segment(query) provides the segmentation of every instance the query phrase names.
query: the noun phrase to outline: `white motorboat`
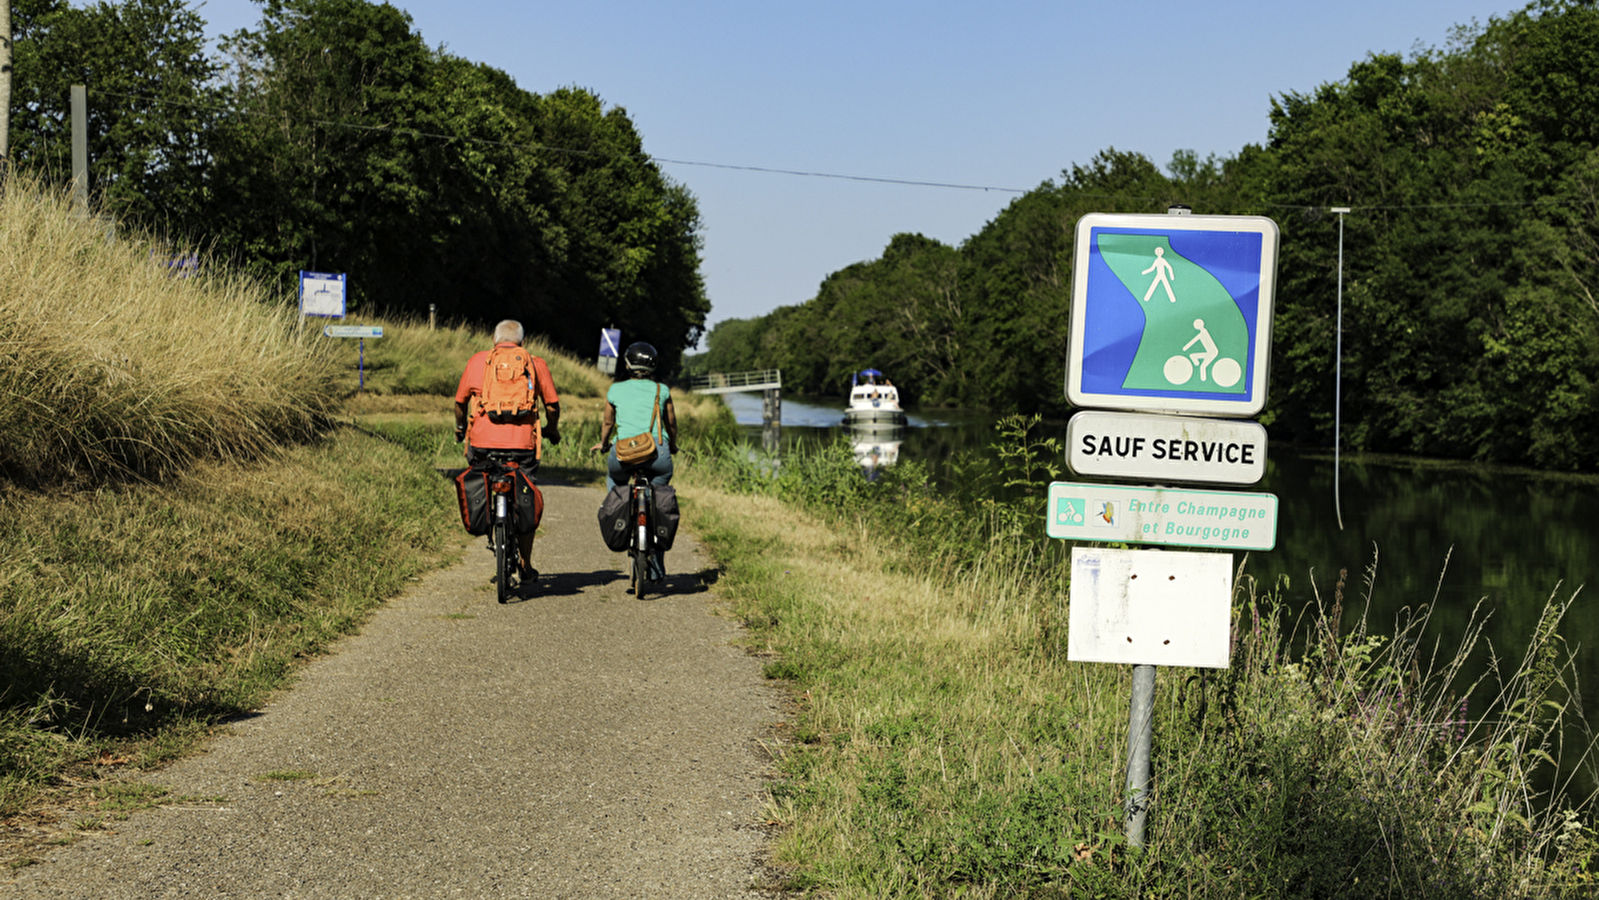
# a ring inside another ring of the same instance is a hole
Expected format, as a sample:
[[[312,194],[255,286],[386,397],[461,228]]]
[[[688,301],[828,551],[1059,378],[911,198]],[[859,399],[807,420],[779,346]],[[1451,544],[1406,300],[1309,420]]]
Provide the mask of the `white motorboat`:
[[[897,389],[878,369],[865,369],[853,375],[850,395],[845,417],[845,425],[854,428],[881,427],[904,427],[907,423],[907,417],[900,405]]]

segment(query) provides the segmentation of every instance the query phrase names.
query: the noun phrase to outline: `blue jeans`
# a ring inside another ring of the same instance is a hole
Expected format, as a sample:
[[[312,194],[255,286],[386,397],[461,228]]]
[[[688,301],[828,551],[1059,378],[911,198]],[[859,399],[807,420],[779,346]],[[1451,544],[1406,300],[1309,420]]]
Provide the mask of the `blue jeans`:
[[[659,446],[657,458],[653,462],[642,468],[651,475],[650,480],[653,485],[662,486],[669,484],[673,475],[673,465],[671,453],[666,450],[664,446]],[[611,490],[619,483],[624,483],[628,477],[627,470],[623,468],[616,456],[616,448],[613,443],[607,459],[607,491]]]

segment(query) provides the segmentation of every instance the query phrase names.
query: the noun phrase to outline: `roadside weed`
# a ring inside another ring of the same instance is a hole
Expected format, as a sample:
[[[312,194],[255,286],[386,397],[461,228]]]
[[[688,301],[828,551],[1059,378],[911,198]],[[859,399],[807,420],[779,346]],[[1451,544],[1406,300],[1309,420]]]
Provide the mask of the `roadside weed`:
[[[1129,848],[1121,831],[1129,670],[1065,661],[1068,582],[1065,547],[1043,540],[1040,480],[1055,474],[1037,460],[1027,420],[1014,420],[1000,434],[1013,451],[963,463],[973,479],[1010,492],[935,491],[919,466],[901,464],[867,483],[842,445],[773,462],[734,448],[694,472],[686,508],[724,570],[718,586],[751,630],[752,650],[771,658],[766,673],[790,682],[797,707],[789,739],[773,745],[779,771],[767,816],[781,825],[775,853],[793,888],[842,897],[1054,896],[1356,898],[1374,896],[1473,898],[1586,896],[1595,886],[1591,801],[1544,788],[1568,734],[1588,752],[1587,730],[1574,716],[1572,651],[1557,636],[1564,603],[1549,603],[1525,658],[1502,674],[1467,675],[1474,630],[1459,649],[1427,646],[1425,600],[1387,636],[1365,623],[1340,631],[1344,583],[1298,636],[1290,634],[1281,595],[1243,575],[1235,581],[1232,666],[1225,670],[1161,669],[1157,683],[1152,809],[1144,849]]]

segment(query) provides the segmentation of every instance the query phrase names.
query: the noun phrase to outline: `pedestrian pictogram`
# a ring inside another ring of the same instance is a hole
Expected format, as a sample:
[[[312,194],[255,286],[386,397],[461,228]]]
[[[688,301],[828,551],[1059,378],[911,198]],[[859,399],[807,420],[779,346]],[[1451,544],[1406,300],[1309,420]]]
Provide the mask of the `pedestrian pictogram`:
[[[1077,225],[1071,349],[1067,387],[1067,398],[1077,406],[1139,410],[1164,410],[1248,417],[1264,407],[1278,233],[1274,223],[1262,217],[1117,215],[1093,214],[1083,217]]]
[[[1154,278],[1144,296],[1143,301],[1148,302],[1154,294],[1157,287],[1163,287],[1170,302],[1176,303],[1176,299],[1170,283],[1173,269],[1170,263],[1164,260],[1164,248],[1156,247],[1154,251],[1156,258],[1155,262],[1141,273],[1146,275],[1152,272],[1156,273]]]

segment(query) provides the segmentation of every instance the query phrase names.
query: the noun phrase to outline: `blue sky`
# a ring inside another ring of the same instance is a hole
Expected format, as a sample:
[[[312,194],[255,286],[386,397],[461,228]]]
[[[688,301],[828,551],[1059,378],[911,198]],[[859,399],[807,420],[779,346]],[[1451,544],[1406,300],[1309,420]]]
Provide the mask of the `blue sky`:
[[[697,196],[704,223],[704,273],[713,308],[709,322],[755,316],[811,298],[824,276],[852,263],[877,257],[894,233],[912,230],[957,246],[995,217],[1017,194],[738,171],[687,162],[1028,190],[1108,147],[1143,153],[1163,167],[1180,148],[1225,157],[1266,138],[1271,97],[1339,80],[1366,54],[1445,46],[1454,26],[1506,15],[1524,4],[1476,0],[1345,0],[1341,3],[1247,0],[1195,2],[902,2],[724,2],[512,2],[508,0],[396,0],[428,44],[505,71],[524,89],[540,93],[575,84],[628,111],[653,155]],[[208,0],[195,4],[213,35],[256,26],[260,8],[249,0]]]

